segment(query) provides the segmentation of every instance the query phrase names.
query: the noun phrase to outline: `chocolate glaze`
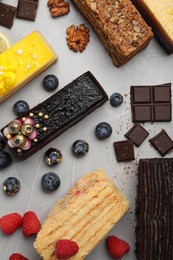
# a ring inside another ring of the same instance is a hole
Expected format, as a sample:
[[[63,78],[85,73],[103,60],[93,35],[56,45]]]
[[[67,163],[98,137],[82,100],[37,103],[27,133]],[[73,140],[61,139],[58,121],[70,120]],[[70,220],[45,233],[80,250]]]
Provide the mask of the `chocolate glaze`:
[[[31,149],[18,153],[16,148],[12,148],[18,158],[23,159],[27,158],[36,152],[48,143],[61,134],[66,130],[77,123],[92,112],[99,107],[109,99],[106,93],[94,76],[88,71],[67,85],[59,91],[49,98],[33,108],[27,113],[26,117],[29,117],[30,113],[33,113],[33,119],[35,124],[39,124],[40,126],[37,130],[37,136],[38,142],[32,142]],[[49,115],[48,116],[48,119],[44,119],[44,115]],[[43,115],[43,116],[39,116],[40,111]],[[46,131],[42,130],[47,127]],[[1,131],[3,132],[3,128]]]
[[[136,231],[136,251],[138,260],[173,260],[173,158],[154,158],[152,159],[140,159],[139,163],[138,174],[137,196],[136,203],[136,218],[137,222]]]

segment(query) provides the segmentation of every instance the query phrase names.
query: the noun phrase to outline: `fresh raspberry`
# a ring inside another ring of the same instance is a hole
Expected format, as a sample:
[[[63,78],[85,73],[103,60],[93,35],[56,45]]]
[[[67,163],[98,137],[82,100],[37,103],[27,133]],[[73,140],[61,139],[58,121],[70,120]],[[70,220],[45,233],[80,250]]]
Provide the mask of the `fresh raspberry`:
[[[108,251],[113,258],[118,259],[122,258],[124,254],[128,252],[130,249],[130,248],[129,244],[125,241],[115,236],[109,236],[108,238],[107,236],[106,242],[106,246]]]
[[[66,259],[74,255],[78,252],[79,248],[78,244],[74,241],[66,239],[61,239],[63,240],[58,240],[56,243],[56,254],[58,258],[62,259]]]
[[[13,253],[9,258],[9,260],[27,260],[29,259],[25,257],[19,253]]]
[[[12,213],[5,215],[1,218],[0,223],[1,230],[7,235],[9,235],[15,232],[22,224],[22,216],[20,214],[16,213]]]
[[[24,214],[23,218],[22,231],[24,235],[28,237],[28,236],[35,235],[38,233],[41,227],[41,224],[36,214],[34,214],[36,213],[32,211],[28,211]]]

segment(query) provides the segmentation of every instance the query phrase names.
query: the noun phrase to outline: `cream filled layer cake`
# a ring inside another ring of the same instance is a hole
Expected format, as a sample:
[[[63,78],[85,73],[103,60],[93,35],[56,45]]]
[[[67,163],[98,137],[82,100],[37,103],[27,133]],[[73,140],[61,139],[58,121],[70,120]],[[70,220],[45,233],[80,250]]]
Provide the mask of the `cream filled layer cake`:
[[[8,98],[25,85],[53,64],[58,58],[56,54],[44,37],[39,31],[34,31],[19,41],[7,50],[0,54],[0,103]]]
[[[79,250],[77,254],[69,258],[72,260],[80,260],[85,258],[126,212],[129,207],[129,201],[111,180],[110,180],[101,168],[96,171],[88,174],[78,180],[72,189],[70,189],[65,197],[57,201],[44,222],[40,231],[37,236],[34,246],[37,251],[44,260],[53,260],[58,259],[55,254],[55,245],[58,239],[67,239],[75,241],[79,246]]]
[[[130,0],[73,0],[73,1],[79,9],[82,14],[86,17],[93,27],[98,35],[102,43],[110,55],[112,59],[113,64],[119,67],[120,66],[128,62],[132,57],[138,53],[148,45],[153,36],[151,29],[146,23]]]
[[[173,53],[173,1],[171,0],[132,0],[139,9],[142,15],[143,15],[147,22],[152,28],[154,33],[158,40],[163,46],[168,53]]]

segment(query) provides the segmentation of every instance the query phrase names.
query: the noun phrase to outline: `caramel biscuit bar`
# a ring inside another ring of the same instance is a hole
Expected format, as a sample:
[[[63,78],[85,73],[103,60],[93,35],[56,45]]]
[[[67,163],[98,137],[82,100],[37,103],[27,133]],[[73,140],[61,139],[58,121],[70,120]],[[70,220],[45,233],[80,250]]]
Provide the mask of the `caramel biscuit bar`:
[[[57,240],[62,239],[67,239],[75,241],[79,245],[79,249],[78,253],[68,259],[75,260],[80,260],[84,259],[119,220],[129,208],[129,202],[127,199],[114,183],[110,180],[102,169],[97,169],[99,170],[86,175],[77,181],[73,188],[69,190],[65,197],[57,201],[44,222],[40,231],[37,236],[34,246],[37,251],[44,260],[53,260],[58,259],[55,254],[55,245]]]
[[[32,155],[48,143],[61,134],[66,130],[84,118],[103,104],[108,100],[108,96],[102,87],[93,75],[88,71],[70,83],[50,97],[27,112],[26,116],[23,118],[17,118],[4,127],[1,131],[8,141],[8,144],[18,158],[22,160],[27,158]],[[28,125],[27,130],[26,125]],[[24,129],[22,133],[20,132]]]
[[[151,26],[155,36],[159,42],[164,48],[168,54],[169,54],[173,53],[173,1],[171,0],[132,0],[143,16],[147,23]]]
[[[172,260],[173,258],[173,158],[155,158],[151,159],[142,159],[139,161],[138,178],[137,194],[136,207],[136,218],[137,222],[136,233],[137,259],[140,260]]]
[[[113,64],[119,67],[120,66],[128,62],[131,58],[148,45],[153,36],[153,34],[150,28],[143,19],[135,7],[130,0],[73,0],[74,2],[81,12],[91,24],[95,30],[99,37],[102,43],[110,55],[112,59]]]

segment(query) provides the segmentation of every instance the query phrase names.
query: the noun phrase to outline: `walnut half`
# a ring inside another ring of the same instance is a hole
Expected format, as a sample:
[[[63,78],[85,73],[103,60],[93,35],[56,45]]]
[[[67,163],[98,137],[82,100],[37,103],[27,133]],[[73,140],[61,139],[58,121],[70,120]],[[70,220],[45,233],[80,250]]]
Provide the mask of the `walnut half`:
[[[73,50],[75,52],[79,52],[77,51],[83,52],[85,49],[90,39],[90,35],[89,30],[84,24],[81,24],[79,27],[74,25],[69,26],[66,30],[67,37],[66,35],[67,44],[70,50]]]
[[[52,16],[52,17],[56,17],[64,15],[69,13],[70,11],[70,7],[69,3],[64,1],[65,0],[49,0],[47,4],[50,8],[49,10]]]

